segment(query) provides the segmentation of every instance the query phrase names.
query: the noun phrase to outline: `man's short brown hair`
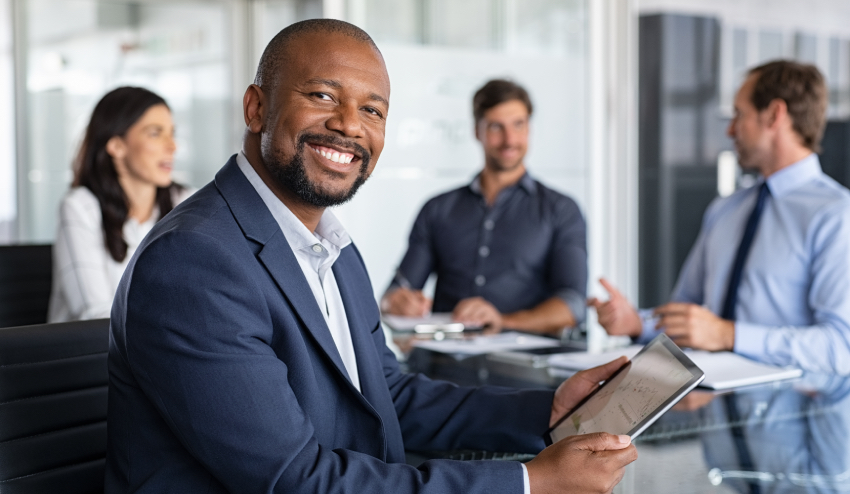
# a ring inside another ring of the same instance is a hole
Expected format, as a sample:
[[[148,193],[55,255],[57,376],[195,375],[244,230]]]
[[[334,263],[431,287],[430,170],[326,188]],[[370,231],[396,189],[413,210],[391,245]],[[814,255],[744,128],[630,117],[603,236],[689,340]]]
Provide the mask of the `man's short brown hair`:
[[[533,107],[529,96],[526,90],[521,86],[511,81],[503,79],[495,79],[489,81],[476,92],[473,98],[473,113],[476,125],[483,117],[485,112],[502,103],[513,100],[518,100],[526,106],[529,116],[532,114]]]
[[[801,137],[805,146],[814,152],[820,152],[820,143],[826,123],[827,93],[824,78],[816,66],[784,60],[778,60],[761,65],[750,70],[749,74],[757,77],[752,93],[751,100],[757,110],[762,111],[775,99],[780,99],[785,102],[793,123],[793,128]]]

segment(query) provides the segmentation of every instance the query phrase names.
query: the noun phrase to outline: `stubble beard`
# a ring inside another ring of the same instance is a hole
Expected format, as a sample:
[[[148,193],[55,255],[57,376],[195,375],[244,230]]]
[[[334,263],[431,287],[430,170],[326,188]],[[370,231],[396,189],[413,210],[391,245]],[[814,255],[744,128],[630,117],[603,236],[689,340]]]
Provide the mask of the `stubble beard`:
[[[500,173],[505,172],[509,172],[515,170],[522,164],[524,160],[524,155],[518,159],[514,161],[508,162],[495,158],[491,158],[488,163],[490,168],[494,171]]]

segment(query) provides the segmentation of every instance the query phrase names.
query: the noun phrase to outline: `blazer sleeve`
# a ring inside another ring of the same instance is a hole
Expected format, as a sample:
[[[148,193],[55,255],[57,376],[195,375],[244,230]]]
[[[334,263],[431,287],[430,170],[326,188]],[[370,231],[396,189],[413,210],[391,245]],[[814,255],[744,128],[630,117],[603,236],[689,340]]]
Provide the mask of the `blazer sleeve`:
[[[190,456],[231,492],[435,493],[439,492],[492,493],[522,493],[522,471],[520,463],[493,461],[478,462],[432,461],[418,468],[403,464],[392,464],[359,452],[325,447],[316,440],[313,425],[302,408],[289,381],[298,379],[299,369],[290,368],[272,351],[273,327],[268,298],[282,296],[265,292],[252,277],[256,272],[245,258],[245,251],[203,233],[188,231],[170,231],[153,240],[141,251],[132,267],[125,303],[120,296],[113,314],[113,325],[121,326],[121,315],[126,313],[125,330],[113,343],[146,397]],[[475,391],[451,392],[448,407],[442,394],[450,385],[423,384],[423,378],[403,375],[389,361],[389,350],[383,358],[389,385],[394,391],[401,414],[429,427],[420,434],[409,432],[415,443],[421,435],[432,438],[431,444],[450,443],[448,437],[475,423],[473,408],[486,402]],[[430,410],[438,410],[441,418],[462,410],[463,420],[427,419]],[[496,411],[478,412],[484,423],[495,421]]]
[[[449,382],[432,380],[420,374],[402,373],[394,354],[386,345],[384,333],[381,329],[379,310],[372,300],[365,309],[368,314],[366,326],[373,328],[372,337],[378,354],[382,359],[384,372],[399,420],[406,450],[444,450],[469,449],[536,454],[545,447],[542,437],[548,428],[554,392],[549,390],[518,389],[492,386],[472,387],[461,387]],[[364,277],[364,284],[369,284],[366,267],[356,247],[351,246]]]

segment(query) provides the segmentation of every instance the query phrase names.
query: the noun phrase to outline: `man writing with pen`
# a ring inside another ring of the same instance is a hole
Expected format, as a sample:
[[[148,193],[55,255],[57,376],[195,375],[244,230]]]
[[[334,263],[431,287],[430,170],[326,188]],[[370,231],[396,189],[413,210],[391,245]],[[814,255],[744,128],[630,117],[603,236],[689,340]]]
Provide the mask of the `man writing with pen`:
[[[473,97],[475,135],[484,153],[484,167],[470,184],[434,197],[421,210],[411,231],[408,249],[392,282],[382,299],[381,308],[385,314],[421,316],[429,312],[452,312],[454,320],[490,331],[506,328],[555,335],[584,321],[587,276],[586,225],[578,206],[571,198],[547,188],[528,174],[524,160],[527,150],[532,103],[525,89],[509,80],[490,80]],[[437,278],[433,302],[420,291],[433,272]]]

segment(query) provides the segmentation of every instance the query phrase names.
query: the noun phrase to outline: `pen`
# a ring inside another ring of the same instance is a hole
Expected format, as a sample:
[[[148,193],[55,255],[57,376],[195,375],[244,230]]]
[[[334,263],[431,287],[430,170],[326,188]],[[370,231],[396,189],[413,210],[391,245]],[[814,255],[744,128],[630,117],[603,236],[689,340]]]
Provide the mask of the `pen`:
[[[404,275],[399,268],[396,272],[395,277],[396,282],[398,283],[400,287],[409,290],[413,289],[412,288],[410,283]]]

